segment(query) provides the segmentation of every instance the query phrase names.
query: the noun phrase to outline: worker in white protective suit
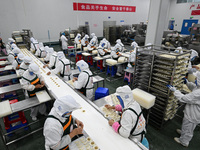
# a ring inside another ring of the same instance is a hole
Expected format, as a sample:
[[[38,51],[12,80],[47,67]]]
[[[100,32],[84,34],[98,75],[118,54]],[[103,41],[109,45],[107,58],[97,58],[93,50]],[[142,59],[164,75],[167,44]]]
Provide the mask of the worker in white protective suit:
[[[24,59],[24,55],[21,53],[20,52],[17,56],[17,59],[14,60],[12,64],[13,69],[15,70],[19,70],[20,66]]]
[[[98,40],[96,36],[95,36],[91,39],[90,43],[87,45],[88,50],[90,51],[96,49],[98,46]]]
[[[68,40],[65,36],[65,33],[63,32],[61,37],[62,49],[65,55],[66,54],[68,53]]]
[[[178,53],[182,54],[183,52],[182,47],[177,47],[174,52],[177,53]]]
[[[21,51],[18,47],[16,47],[12,50],[14,51],[10,51],[8,54],[8,58],[7,56],[8,61],[12,64],[14,61],[15,60],[17,59],[17,55],[22,52]]]
[[[45,46],[46,54],[47,52],[45,59],[44,57],[44,62],[47,63],[49,63],[51,55],[54,53],[54,49],[52,48],[47,47],[49,46]]]
[[[47,67],[47,66],[51,69],[55,69],[56,65],[58,61],[57,54],[57,52],[53,50],[53,52],[51,56],[50,57],[49,64],[44,65],[43,68]]]
[[[37,50],[38,48],[39,50],[40,45],[39,47],[39,42],[35,39],[32,37],[30,38],[31,44],[31,50],[34,54]]]
[[[42,90],[45,90],[45,85],[44,78],[41,76],[39,68],[35,63],[33,63],[29,65],[29,67],[24,73],[22,77],[21,84],[23,89],[27,90],[28,94],[29,97],[33,97],[37,95],[35,93]],[[31,112],[30,116],[31,116],[33,121],[37,120],[37,118],[38,112],[43,115],[46,115],[46,105],[44,104],[39,104],[41,105],[37,106],[31,108]]]
[[[188,94],[183,94],[178,90],[176,90],[176,88],[170,85],[168,85],[168,86],[172,92],[173,91],[176,98],[181,102],[186,103],[186,105],[184,111],[184,116],[182,124],[182,129],[177,129],[177,131],[180,135],[180,138],[175,137],[174,140],[178,143],[186,147],[188,147],[191,140],[193,136],[193,132],[195,128],[200,122],[200,72],[197,73],[197,74],[195,83],[189,82],[185,79],[186,80],[186,84],[188,87],[192,92]]]
[[[108,51],[99,45],[98,49],[97,47],[98,53],[98,55],[101,57],[103,57],[110,54],[111,53],[108,53]],[[104,58],[103,63],[103,67],[105,67],[106,61]],[[111,56],[112,55],[110,55],[110,56]]]
[[[94,34],[96,33],[92,33],[91,36],[91,41],[95,36],[96,42],[94,42],[98,44],[98,39],[96,35]]]
[[[23,61],[20,65],[19,70],[19,75],[22,76],[23,76],[23,73],[27,70],[29,66],[32,62],[32,58],[28,56],[25,56]]]
[[[192,49],[191,48],[192,53],[191,51],[190,60],[188,66],[188,73],[191,74],[197,71],[197,69],[198,69],[200,68],[194,65],[192,67],[192,63],[196,58],[200,57],[198,56],[198,52]]]
[[[74,82],[74,86],[76,90],[77,89],[83,94],[90,100],[92,100],[93,96],[93,90],[94,86],[93,81],[93,77],[92,77],[93,75],[89,68],[88,64],[83,60],[79,60],[76,64],[76,65],[81,73],[79,74],[78,78],[74,77],[72,81]]]
[[[82,38],[81,43],[84,48],[85,47],[89,44],[89,36],[87,34]]]
[[[40,47],[36,50],[35,55],[36,56],[38,56],[40,58],[45,58],[47,54],[47,53],[44,47]]]
[[[8,43],[6,45],[6,50],[7,54],[11,51],[12,51],[11,45],[16,42],[15,41],[13,38],[8,38]]]
[[[121,51],[118,49],[114,49],[113,47],[111,50],[111,55],[112,59],[116,60],[117,62],[118,60],[121,55],[119,52]],[[119,76],[121,76],[122,72],[122,70],[123,66],[121,65],[117,65],[117,71],[116,75]]]
[[[124,44],[120,41],[122,40],[118,39],[116,41],[116,45],[114,47],[115,51],[117,49],[119,49],[120,52],[123,52],[124,50]]]
[[[57,53],[58,61],[58,62],[55,68],[56,69],[51,70],[51,72],[48,72],[47,75],[50,75],[52,73],[56,74],[60,73],[60,76],[66,81],[70,80],[72,77],[72,75],[70,65],[70,61],[67,59],[62,51],[60,51]]]
[[[82,34],[78,33],[75,38],[75,40],[74,40],[76,45],[79,44],[81,44],[81,35]]]
[[[131,43],[131,47],[134,49],[130,51],[130,55],[128,61],[129,62],[127,66],[129,67],[127,68],[133,68],[135,64],[136,54],[136,50],[138,46],[138,45],[135,41]]]
[[[107,38],[104,38],[100,41],[99,46],[103,47],[103,49],[105,49],[110,50],[111,48],[110,42],[107,40],[105,39]]]
[[[113,109],[122,113],[121,118],[122,119],[118,122],[114,122],[113,118],[109,120],[109,125],[113,128],[115,132],[126,138],[130,138],[131,140],[136,139],[141,142],[147,142],[147,144],[144,145],[148,147],[148,143],[145,136],[146,129],[145,128],[146,122],[144,117],[143,116],[142,111],[140,106],[133,98],[133,94],[129,86],[128,85],[121,87],[119,87],[116,89],[116,93],[119,97],[120,105],[113,106],[107,105],[104,106],[108,109]]]
[[[53,106],[46,120],[44,125],[43,134],[45,138],[45,149],[48,150],[56,150],[60,149],[65,150],[69,150],[69,144],[74,140],[81,136],[82,136],[83,128],[84,127],[83,123],[76,118],[71,115],[73,111],[80,108],[80,106],[75,100],[72,96],[68,95],[56,99]]]

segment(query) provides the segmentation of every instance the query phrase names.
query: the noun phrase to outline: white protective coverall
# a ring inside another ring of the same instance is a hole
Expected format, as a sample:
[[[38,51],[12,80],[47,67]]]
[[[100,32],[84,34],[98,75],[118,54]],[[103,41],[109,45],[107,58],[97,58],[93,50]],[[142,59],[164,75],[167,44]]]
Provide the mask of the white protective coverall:
[[[96,36],[94,36],[91,40],[89,44],[87,46],[88,50],[93,50],[95,48],[93,47],[98,47],[98,40]]]
[[[39,49],[40,45],[39,47],[39,42],[35,39],[32,37],[30,38],[31,44],[31,49],[35,51],[38,49]]]
[[[55,69],[57,62],[58,62],[57,53],[55,50],[51,56],[50,55],[50,60],[48,66],[50,67],[48,68]]]
[[[134,64],[136,57],[135,59],[136,55],[136,49],[138,46],[138,45],[135,41],[131,43],[131,47],[134,49],[130,51],[130,55],[128,61],[129,62],[128,65],[129,68],[132,68]]]
[[[192,75],[193,71],[191,70],[193,70],[191,61],[195,60],[194,59],[194,57],[198,57],[198,52],[192,49],[191,50],[192,52],[191,53],[190,60],[188,66],[188,73],[191,73]]]
[[[29,67],[24,73],[22,77],[21,84],[23,89],[24,89],[31,92],[32,91],[37,90],[36,88],[35,90],[35,85],[31,84],[30,80],[31,81],[33,80],[37,77],[38,77],[40,82],[44,81],[44,78],[41,76],[39,68],[36,64],[33,63],[29,65]],[[46,113],[46,106],[45,104],[41,104],[37,106],[31,108],[31,112],[30,116],[31,116],[33,120],[37,120],[37,116],[38,112],[43,115],[47,114]],[[31,76],[30,72],[34,72],[33,73]],[[38,90],[40,90],[39,88]]]
[[[82,38],[81,42],[82,46],[87,46],[87,43],[89,43],[89,36],[87,34]]]
[[[28,56],[25,56],[24,59],[19,68],[19,75],[22,76],[23,76],[23,74],[28,68],[32,61],[32,58]]]
[[[103,49],[110,49],[111,47],[110,43],[107,39],[106,41],[106,38],[103,38],[100,42],[99,46],[103,47]]]
[[[71,95],[66,95],[66,96],[58,98],[54,103],[53,107],[50,112],[49,115],[49,116],[53,116],[57,118],[58,119],[48,117],[45,122],[43,132],[44,138],[45,136],[45,149],[48,150],[52,149],[55,150],[61,149],[64,147],[65,147],[71,143],[71,139],[69,135],[69,134],[64,135],[64,132],[62,124],[59,122],[66,123],[64,122],[68,119],[64,117],[61,116],[67,112],[72,112],[75,110],[80,108],[80,106]],[[73,122],[72,122],[75,126],[75,120],[77,119],[72,116]],[[70,129],[71,129],[70,132],[73,130],[73,126],[71,124]]]
[[[39,47],[36,52],[35,55],[36,56],[38,56],[40,58],[45,58],[47,54],[47,53],[44,47]]]
[[[62,49],[63,50],[67,50],[68,48],[68,42],[67,44],[68,40],[65,36],[66,35],[62,35],[61,37]]]
[[[115,51],[117,49],[119,49],[120,52],[123,52],[124,50],[124,46],[120,39],[119,39],[115,41],[117,42],[115,43],[117,43],[114,47]]]
[[[103,57],[110,54],[108,54],[108,53],[104,51],[103,47],[101,47],[100,44],[97,50],[98,50],[98,56]],[[105,67],[106,61],[106,59],[104,59],[103,62],[103,67]]]
[[[14,51],[10,51],[8,54],[8,58],[7,56],[9,62],[12,64],[17,57],[18,54],[21,53],[20,49],[17,47],[16,47],[12,50]]]
[[[11,48],[12,50],[17,47],[19,47],[14,43],[11,44]]]
[[[61,73],[60,74],[60,76],[64,78],[65,81],[67,81],[71,79],[73,77],[71,77],[72,75],[70,65],[70,61],[67,59],[66,58],[63,52],[61,51],[60,51],[57,53],[58,61],[56,65],[56,68],[50,71],[55,74]]]
[[[111,54],[112,59],[116,60],[117,62],[119,57],[119,55],[118,57],[119,53],[119,49],[116,49],[116,50],[113,48],[112,47]],[[117,73],[122,73],[122,65],[117,65]]]
[[[46,58],[45,56],[44,61],[49,62],[50,60],[51,55],[54,53],[54,49],[52,48],[48,48],[50,47],[45,46],[45,49],[47,53]]]
[[[24,55],[21,53],[20,53],[17,55],[17,59],[14,60],[12,64],[14,70],[18,70],[17,67],[21,67],[20,66],[24,59]]]
[[[177,47],[174,52],[177,53],[178,53],[182,54],[183,52],[182,47]]]
[[[92,100],[93,96],[93,87],[94,89],[93,79],[92,75],[93,75],[89,68],[88,64],[83,60],[81,60],[76,63],[76,64],[79,69],[80,73],[81,72],[78,77],[78,80],[74,82],[74,85],[75,89],[79,89],[80,90],[84,88],[86,88],[86,94],[85,96],[90,100]]]
[[[183,94],[178,90],[175,91],[174,94],[179,101],[185,103],[186,103],[186,105],[184,111],[184,116],[182,124],[181,135],[179,139],[182,145],[187,146],[189,145],[189,143],[193,136],[193,132],[195,128],[200,122],[200,72],[198,72],[197,75],[197,86],[196,84],[191,82],[187,82],[187,85],[188,87],[192,92],[188,94]]]
[[[81,42],[81,34],[79,32],[76,36],[74,42],[75,40],[75,44],[80,44]]]
[[[119,87],[116,90],[116,94],[120,96],[123,101],[124,105],[124,107],[123,109],[121,105],[114,106],[117,111],[123,111],[120,122],[115,122],[112,126],[114,130],[122,136],[126,138],[130,137],[132,139],[136,138],[139,141],[141,141],[144,136],[144,134],[142,138],[142,134],[141,134],[138,133],[146,132],[145,125],[145,119],[142,113],[139,117],[139,119],[135,129],[132,133],[132,135],[130,135],[131,131],[134,127],[136,123],[138,116],[141,112],[142,111],[140,106],[133,98],[133,94],[129,86],[125,85],[127,86]],[[137,114],[137,115],[131,110],[130,109],[130,108],[134,110]],[[139,134],[140,135],[138,135],[135,134]],[[136,135],[136,136],[132,136],[134,135]]]

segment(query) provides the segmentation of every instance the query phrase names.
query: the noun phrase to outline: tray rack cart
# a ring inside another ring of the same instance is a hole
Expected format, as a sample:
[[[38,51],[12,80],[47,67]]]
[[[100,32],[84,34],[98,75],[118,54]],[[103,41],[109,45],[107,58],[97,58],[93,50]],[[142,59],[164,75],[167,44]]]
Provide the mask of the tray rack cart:
[[[173,93],[168,89],[166,85],[170,84],[176,87],[176,89],[181,90],[183,89],[183,82],[182,78],[186,75],[191,52],[190,50],[183,50],[183,52],[178,53],[174,53],[174,49],[160,46],[151,45],[138,48],[136,52],[136,60],[134,69],[133,88],[139,88],[148,92],[156,96],[155,105],[151,109],[148,122],[157,128],[161,129],[167,121],[172,119],[175,115],[180,105],[178,101],[175,97]]]

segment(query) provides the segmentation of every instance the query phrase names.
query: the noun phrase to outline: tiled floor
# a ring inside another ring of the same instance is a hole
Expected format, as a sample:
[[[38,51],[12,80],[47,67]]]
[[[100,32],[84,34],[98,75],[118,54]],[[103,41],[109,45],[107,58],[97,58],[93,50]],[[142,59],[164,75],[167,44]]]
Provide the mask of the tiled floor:
[[[195,128],[194,136],[190,143],[189,148],[185,148],[177,143],[172,139],[178,135],[175,130],[178,128],[181,128],[183,113],[183,108],[178,111],[178,115],[182,116],[180,117],[177,116],[165,124],[165,126],[160,130],[155,129],[153,126],[149,125],[147,127],[147,132],[146,136],[150,144],[150,149],[153,150],[185,150],[183,149],[192,150],[199,150],[200,148],[200,130],[199,126]],[[44,150],[44,139],[42,130],[30,136],[28,136],[28,137],[10,145],[9,148],[11,150]],[[116,81],[118,82],[111,82],[105,81],[105,87],[109,88],[109,90],[110,94],[115,92],[116,88],[125,84],[127,83],[122,81],[124,80],[122,79],[118,80]],[[28,130],[22,132],[30,132],[34,129],[32,128],[42,127],[43,125],[43,121],[35,125]],[[32,122],[31,121],[30,115],[29,117],[30,111],[26,111],[25,114],[28,121],[28,122]],[[57,51],[61,50],[60,46],[58,45],[52,45],[54,44],[50,45]],[[4,150],[5,148],[2,143],[2,141],[0,138],[0,150]],[[95,67],[91,67],[92,72],[93,71],[97,70],[96,69]],[[99,76],[106,77],[105,73],[103,73]],[[126,46],[127,49],[130,49],[130,46]],[[2,119],[1,119],[0,123],[3,124]],[[18,133],[20,135],[24,133]],[[14,137],[10,137],[8,138],[12,138]],[[71,59],[74,60],[74,58]]]

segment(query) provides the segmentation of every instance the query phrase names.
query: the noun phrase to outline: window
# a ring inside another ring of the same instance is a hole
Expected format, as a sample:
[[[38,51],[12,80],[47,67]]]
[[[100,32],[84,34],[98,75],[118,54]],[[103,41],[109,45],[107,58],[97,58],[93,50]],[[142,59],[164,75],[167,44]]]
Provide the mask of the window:
[[[177,0],[177,3],[185,3],[196,2],[200,2],[200,0]]]

